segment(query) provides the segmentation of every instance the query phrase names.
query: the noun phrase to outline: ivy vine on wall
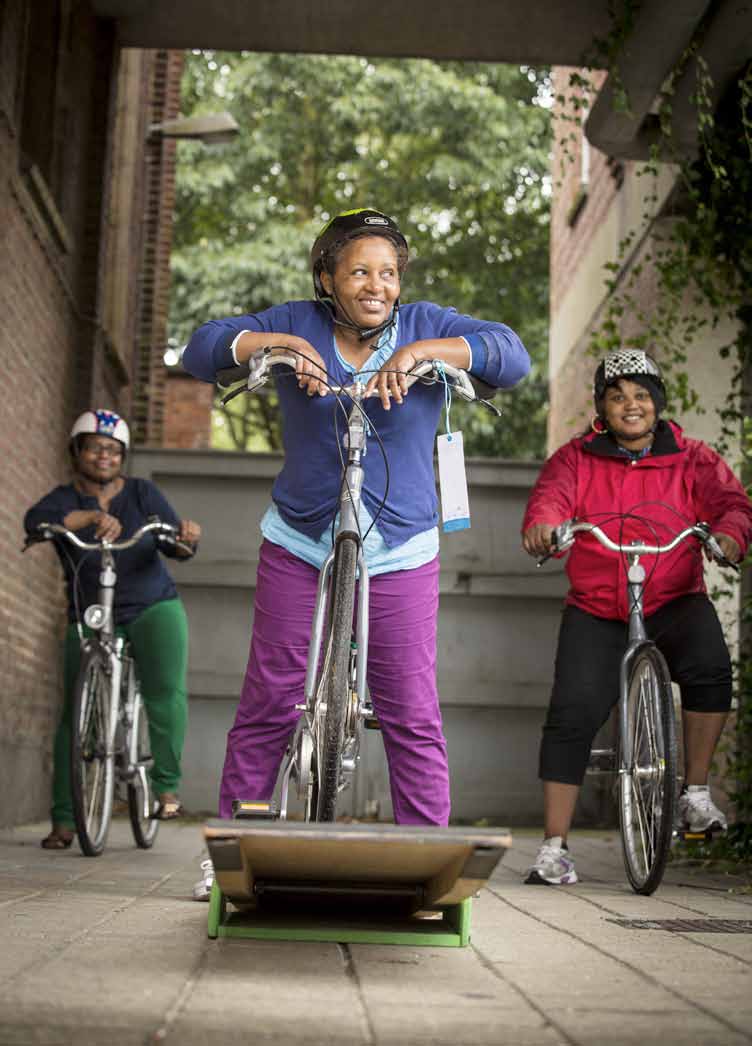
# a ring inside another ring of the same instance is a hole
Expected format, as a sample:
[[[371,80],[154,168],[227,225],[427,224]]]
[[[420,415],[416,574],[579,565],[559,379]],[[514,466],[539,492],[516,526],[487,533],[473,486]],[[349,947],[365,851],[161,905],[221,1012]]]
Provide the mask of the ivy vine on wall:
[[[648,349],[660,359],[675,406],[703,410],[700,396],[686,367],[688,348],[730,322],[734,333],[719,354],[733,363],[731,380],[720,413],[719,452],[736,455],[749,493],[752,479],[752,242],[750,212],[752,197],[752,60],[738,74],[715,107],[712,78],[699,50],[705,28],[703,24],[664,84],[654,106],[659,130],[646,161],[634,173],[655,188],[662,165],[670,163],[676,171],[675,187],[662,205],[656,188],[646,189],[641,226],[630,229],[618,246],[617,255],[606,266],[606,295],[600,317],[590,336],[589,351],[598,356],[622,344]],[[727,768],[727,790],[734,803],[737,822],[721,845],[723,854],[746,859],[752,858],[752,590],[747,562],[742,584],[740,656],[736,665],[737,725]],[[635,19],[635,4],[626,2],[614,16],[611,34],[594,43],[586,67],[570,74],[567,93],[557,96],[558,116],[570,130],[559,139],[564,163],[575,161],[574,146],[596,89],[596,70],[608,69],[614,108],[629,113],[629,98],[619,78],[618,60]],[[697,123],[697,147],[690,155],[676,143],[672,127],[672,108],[677,84],[689,66],[696,76],[692,99]],[[655,298],[646,307],[641,282],[648,268],[654,281]],[[629,333],[625,342],[625,319],[629,317]]]

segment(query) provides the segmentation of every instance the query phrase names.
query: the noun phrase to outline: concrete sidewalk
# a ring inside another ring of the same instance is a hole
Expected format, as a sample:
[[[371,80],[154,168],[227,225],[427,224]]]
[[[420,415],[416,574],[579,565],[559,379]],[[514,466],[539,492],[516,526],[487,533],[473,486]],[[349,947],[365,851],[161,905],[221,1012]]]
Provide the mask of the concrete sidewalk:
[[[670,932],[621,926],[617,919],[743,919],[752,930],[752,896],[738,879],[673,867],[654,898],[638,898],[626,887],[616,833],[574,834],[571,845],[583,883],[573,888],[526,887],[520,877],[537,849],[538,833],[514,831],[514,846],[474,906],[471,946],[461,950],[206,939],[207,906],[188,900],[204,847],[198,825],[163,825],[153,852],[136,851],[126,822],[117,821],[106,854],[87,860],[76,851],[49,853],[38,848],[44,826],[29,826],[0,834],[0,1046],[71,1044],[110,1046],[167,1042],[184,1046],[271,1043],[295,1046],[419,1046],[498,1046],[640,1044],[723,1046],[752,1043],[752,932]]]

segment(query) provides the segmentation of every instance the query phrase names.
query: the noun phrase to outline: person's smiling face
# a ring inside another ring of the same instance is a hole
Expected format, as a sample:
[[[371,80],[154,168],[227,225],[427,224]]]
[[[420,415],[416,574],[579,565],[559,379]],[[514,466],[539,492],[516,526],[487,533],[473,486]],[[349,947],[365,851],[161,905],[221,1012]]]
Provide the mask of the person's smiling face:
[[[603,412],[608,427],[618,442],[632,449],[641,449],[650,443],[657,416],[655,406],[649,391],[637,383],[624,378],[606,388],[603,403]]]
[[[396,248],[390,240],[379,236],[364,236],[354,239],[346,244],[339,256],[334,274],[322,273],[321,280],[328,295],[334,293],[337,301],[346,312],[346,317],[360,327],[373,328],[387,321],[400,294],[400,281]]]
[[[81,475],[98,483],[105,483],[114,479],[119,475],[122,465],[123,448],[121,442],[111,437],[91,434],[83,438],[77,460],[77,469]]]

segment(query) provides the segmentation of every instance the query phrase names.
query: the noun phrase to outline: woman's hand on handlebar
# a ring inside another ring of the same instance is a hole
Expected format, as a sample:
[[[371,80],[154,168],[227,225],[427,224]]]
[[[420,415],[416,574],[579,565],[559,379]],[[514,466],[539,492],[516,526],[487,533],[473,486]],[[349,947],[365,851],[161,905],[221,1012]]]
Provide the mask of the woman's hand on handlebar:
[[[303,338],[294,337],[295,344],[290,346],[290,351],[295,356],[296,362],[295,372],[299,387],[306,390],[309,396],[319,395],[323,396],[327,394],[329,390],[326,383],[328,375],[325,364],[321,356],[311,344]],[[271,360],[276,355],[284,354],[285,350],[281,345],[278,349],[274,348],[270,354]]]
[[[381,369],[369,379],[366,388],[366,397],[375,390],[385,410],[389,410],[391,405],[390,396],[396,403],[401,404],[408,393],[407,373],[422,359],[427,357],[418,354],[415,343],[399,348],[386,362]]]
[[[461,337],[429,339],[417,341],[401,347],[386,361],[380,371],[369,380],[366,391],[366,396],[375,389],[385,410],[390,410],[390,395],[396,403],[401,404],[408,391],[407,373],[420,362],[427,360],[440,360],[456,368],[468,370],[472,362],[472,355],[465,339]]]
[[[183,558],[187,558],[195,553],[196,546],[201,536],[201,526],[197,522],[186,519],[182,519],[180,525],[176,540],[184,545],[188,546],[188,549],[184,551],[178,548],[178,552]]]
[[[555,528],[555,524],[540,523],[542,524],[535,524],[527,529],[524,533],[522,542],[524,550],[530,555],[537,558],[549,555],[552,551],[553,545],[553,536]]]
[[[737,564],[742,557],[741,550],[737,542],[731,536],[715,531],[712,535],[727,561],[732,564]],[[712,551],[705,545],[704,550],[706,556],[709,561],[713,559]]]
[[[115,542],[122,532],[122,525],[117,518],[99,509],[91,510],[74,510],[63,518],[63,525],[74,532],[93,525],[96,539],[111,542]]]

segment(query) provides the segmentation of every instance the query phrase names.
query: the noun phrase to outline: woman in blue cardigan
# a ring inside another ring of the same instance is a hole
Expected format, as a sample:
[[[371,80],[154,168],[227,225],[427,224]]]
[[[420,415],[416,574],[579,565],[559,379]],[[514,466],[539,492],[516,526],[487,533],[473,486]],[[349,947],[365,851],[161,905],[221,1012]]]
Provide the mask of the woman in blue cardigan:
[[[408,243],[392,219],[374,209],[359,209],[336,216],[318,235],[311,254],[315,300],[288,302],[253,315],[208,322],[194,333],[182,357],[185,369],[203,380],[214,381],[217,370],[247,361],[255,351],[271,344],[299,353],[295,380],[278,382],[286,461],[273,486],[272,503],[263,519],[251,651],[237,715],[229,735],[220,798],[220,816],[230,816],[233,797],[270,799],[287,741],[299,715],[318,571],[331,544],[330,528],[337,509],[342,469],[324,377],[332,384],[350,384],[360,373],[379,394],[363,403],[365,411],[383,441],[390,464],[389,495],[366,542],[366,560],[371,578],[368,684],[387,752],[395,820],[404,824],[447,824],[449,812],[449,784],[435,673],[439,562],[438,516],[433,461],[433,443],[444,399],[443,386],[414,385],[408,394],[404,374],[422,359],[438,359],[464,369],[492,387],[513,387],[529,371],[529,358],[518,336],[504,324],[478,320],[428,302],[399,305],[400,282],[408,261]],[[365,456],[361,527],[365,534],[381,506],[386,485],[383,455],[372,453]]]

